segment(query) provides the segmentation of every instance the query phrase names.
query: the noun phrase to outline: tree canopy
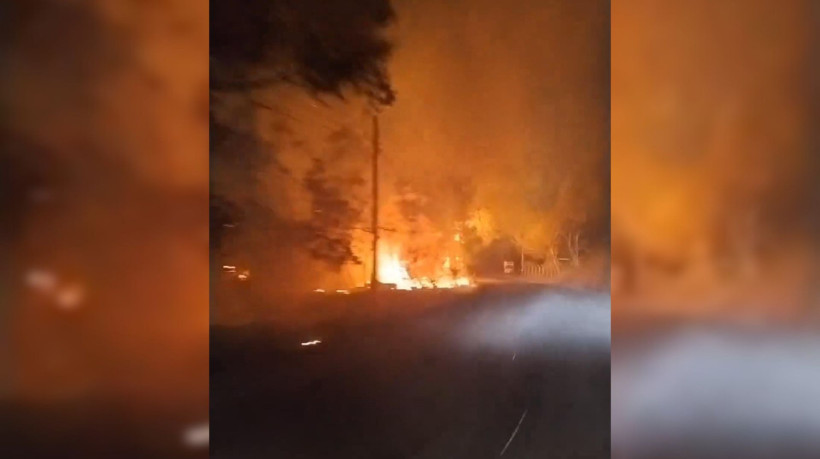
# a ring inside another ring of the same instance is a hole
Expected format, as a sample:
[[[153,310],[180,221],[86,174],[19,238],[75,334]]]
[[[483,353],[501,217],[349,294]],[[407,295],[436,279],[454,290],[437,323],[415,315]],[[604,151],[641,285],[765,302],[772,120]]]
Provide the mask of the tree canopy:
[[[283,83],[298,85],[313,93],[329,93],[341,96],[344,89],[349,88],[368,97],[376,104],[390,105],[395,97],[387,74],[386,63],[391,51],[391,44],[384,34],[385,29],[396,16],[388,0],[214,0],[211,3],[211,18],[210,33],[211,89],[221,91],[242,91]]]

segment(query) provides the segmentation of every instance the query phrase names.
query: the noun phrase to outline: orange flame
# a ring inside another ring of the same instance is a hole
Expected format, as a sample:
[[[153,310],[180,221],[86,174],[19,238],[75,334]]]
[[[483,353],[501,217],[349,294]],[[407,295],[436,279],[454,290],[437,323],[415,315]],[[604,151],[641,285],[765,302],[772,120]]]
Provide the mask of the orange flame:
[[[451,288],[472,286],[471,278],[464,276],[454,276],[450,270],[451,266],[451,257],[445,257],[440,272],[432,273],[432,277],[412,277],[408,270],[408,263],[402,259],[400,246],[381,243],[379,247],[378,267],[377,274],[380,283],[394,285],[397,290],[408,290],[428,288]],[[457,261],[461,259],[456,257]]]

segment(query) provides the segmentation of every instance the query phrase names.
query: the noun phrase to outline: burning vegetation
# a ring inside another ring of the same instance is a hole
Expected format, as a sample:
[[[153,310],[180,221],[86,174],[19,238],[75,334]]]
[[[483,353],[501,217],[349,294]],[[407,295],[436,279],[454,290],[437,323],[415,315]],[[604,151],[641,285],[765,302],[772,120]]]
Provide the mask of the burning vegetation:
[[[402,257],[401,247],[385,244],[379,248],[377,275],[380,283],[393,286],[400,290],[407,290],[427,288],[443,288],[466,287],[471,285],[472,281],[465,273],[465,267],[460,256],[451,257],[446,256],[441,264],[436,268],[431,269],[426,273],[422,271],[421,275],[411,275],[408,269],[410,263]]]
[[[212,76],[220,81],[211,87],[211,170],[213,255],[219,265],[241,262],[254,275],[240,288],[259,290],[259,297],[358,290],[377,283],[400,290],[467,287],[487,278],[514,277],[540,282],[562,282],[564,274],[583,271],[588,261],[608,256],[609,211],[608,78],[608,15],[593,2],[551,2],[548,8],[537,2],[523,2],[513,10],[488,0],[449,2],[425,1],[309,2],[310,8],[287,2],[250,2],[260,12],[236,11],[231,1],[216,2],[221,15],[252,26],[284,31],[274,44],[256,43],[212,31]],[[602,262],[600,271],[583,275],[608,286]],[[267,53],[238,53],[244,48],[267,49]],[[317,64],[333,61],[333,72]],[[268,15],[271,4],[282,10]]]

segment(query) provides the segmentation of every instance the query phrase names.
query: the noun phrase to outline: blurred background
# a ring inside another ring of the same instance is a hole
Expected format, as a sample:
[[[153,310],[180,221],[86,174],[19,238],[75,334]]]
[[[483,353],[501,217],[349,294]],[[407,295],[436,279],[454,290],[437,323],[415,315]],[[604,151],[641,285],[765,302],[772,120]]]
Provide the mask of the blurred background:
[[[612,9],[612,316],[613,320],[612,415],[613,455],[623,457],[817,457],[820,398],[817,381],[818,257],[819,178],[818,132],[818,66],[820,5],[812,1],[664,1],[618,0]]]
[[[35,0],[4,2],[0,9],[0,232],[0,447],[7,457],[73,456],[82,457],[133,457],[207,454],[208,386],[208,157],[208,3],[193,0],[144,2]]]

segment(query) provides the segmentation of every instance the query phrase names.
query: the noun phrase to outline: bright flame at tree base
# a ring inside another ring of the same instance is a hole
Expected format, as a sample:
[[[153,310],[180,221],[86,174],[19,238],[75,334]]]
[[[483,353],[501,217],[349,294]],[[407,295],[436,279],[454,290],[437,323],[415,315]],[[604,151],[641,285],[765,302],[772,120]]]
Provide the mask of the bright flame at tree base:
[[[394,286],[398,290],[407,290],[437,288],[449,289],[459,287],[467,287],[473,285],[470,277],[457,275],[455,271],[451,269],[451,258],[446,256],[437,273],[429,277],[412,277],[407,268],[408,263],[404,262],[401,258],[399,249],[394,247],[379,246],[379,251],[377,277],[380,283]],[[456,262],[461,261],[456,256]]]
[[[423,275],[415,276],[411,275],[410,263],[404,260],[401,254],[401,247],[397,245],[381,243],[379,249],[377,276],[379,283],[387,288],[398,290],[443,289],[463,288],[475,286],[473,281],[469,276],[462,274],[466,271],[463,265],[462,259],[458,256],[453,257],[445,256],[439,261],[427,263],[423,266],[415,266],[420,271],[424,271]],[[312,291],[316,293],[323,293],[350,294],[351,292],[369,288],[371,283],[367,281],[352,290],[327,290],[323,288],[317,288]]]

